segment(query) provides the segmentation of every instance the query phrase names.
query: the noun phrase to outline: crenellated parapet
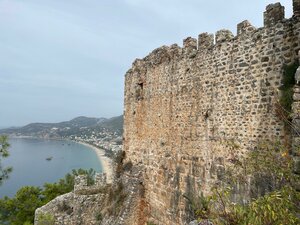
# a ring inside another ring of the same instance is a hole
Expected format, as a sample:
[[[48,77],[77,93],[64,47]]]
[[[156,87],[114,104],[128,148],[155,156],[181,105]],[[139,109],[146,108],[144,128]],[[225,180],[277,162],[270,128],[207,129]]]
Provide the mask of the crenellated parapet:
[[[277,28],[279,33],[282,33],[283,26],[287,27],[292,25],[292,20],[285,20],[285,11],[284,7],[279,3],[275,3],[267,5],[264,15],[264,27],[258,28],[254,27],[247,19],[237,24],[237,32],[236,36],[229,30],[225,29],[221,29],[214,34],[216,35],[205,32],[198,35],[198,40],[192,37],[188,37],[183,40],[183,46],[181,49],[176,43],[171,46],[163,46],[156,49],[143,59],[137,59],[134,63],[134,65],[141,63],[145,64],[149,63],[152,65],[157,65],[162,63],[166,61],[170,61],[174,57],[178,57],[182,54],[190,58],[196,57],[198,51],[202,54],[210,54],[217,45],[220,50],[220,44],[228,42],[239,44],[237,39],[245,39],[247,36],[248,41],[257,42],[264,35],[264,31],[268,29],[267,34],[270,28],[274,28],[275,32]],[[294,16],[300,16],[300,0],[293,0]]]
[[[35,219],[34,224],[36,225],[55,224],[60,225],[87,224],[92,225],[99,224],[99,218],[94,215],[99,215],[102,209],[108,206],[106,202],[107,197],[109,188],[106,184],[106,173],[96,173],[94,179],[95,177],[95,185],[88,185],[88,175],[79,175],[74,178],[74,191],[58,196],[49,202],[45,205],[41,207],[36,209],[35,214]],[[118,223],[104,223],[107,224],[120,224]],[[51,221],[47,219],[48,217],[51,218]]]
[[[284,6],[283,6],[279,3],[274,3],[276,4],[271,4],[266,7],[266,11],[264,13],[264,26],[268,27],[272,26],[278,22],[282,21],[285,17],[285,11]]]
[[[215,35],[206,32],[198,34],[198,40],[192,37],[188,37],[183,40],[183,44],[182,48],[175,44],[168,46],[163,46],[156,49],[143,59],[137,59],[134,64],[142,62],[143,63],[149,63],[152,65],[157,65],[165,61],[169,61],[173,57],[177,57],[181,54],[187,54],[188,57],[194,57],[198,54],[196,52],[207,53],[207,51],[212,51],[213,48],[221,43],[229,42],[233,40],[234,41],[242,36],[246,35],[250,41],[255,42],[260,39],[266,29],[274,28],[276,32],[277,27],[283,28],[281,24],[288,26],[290,26],[293,20],[285,20],[285,8],[279,3],[275,3],[267,5],[264,14],[263,12],[264,22],[264,27],[258,28],[254,27],[247,19],[237,24],[237,35],[235,36],[231,31],[226,29],[222,29],[216,32]],[[293,7],[294,17],[300,17],[300,0],[293,0]],[[280,30],[279,33],[283,33]]]
[[[95,181],[94,185],[88,185],[88,176],[86,175],[79,175],[75,177],[74,186],[74,193],[80,195],[90,194],[94,194],[98,192],[100,187],[101,188],[104,187],[107,183],[107,178],[106,173],[96,173],[94,179]]]

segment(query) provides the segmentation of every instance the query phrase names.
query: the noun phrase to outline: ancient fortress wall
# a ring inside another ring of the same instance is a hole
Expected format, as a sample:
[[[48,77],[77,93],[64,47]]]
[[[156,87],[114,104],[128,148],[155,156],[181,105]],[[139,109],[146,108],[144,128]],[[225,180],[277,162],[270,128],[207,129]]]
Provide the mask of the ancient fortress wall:
[[[264,16],[264,27],[256,29],[247,20],[237,25],[237,36],[234,37],[230,31],[224,30],[218,31],[215,36],[206,33],[200,34],[198,39],[190,38],[185,39],[182,48],[177,45],[164,46],[155,50],[143,59],[137,59],[126,75],[125,94],[124,149],[126,153],[126,160],[144,169],[144,178],[145,194],[150,210],[150,216],[156,224],[186,224],[186,202],[182,195],[190,193],[209,192],[212,183],[220,178],[224,169],[224,165],[234,162],[235,158],[245,154],[255,148],[258,142],[264,140],[289,140],[289,135],[285,131],[283,122],[279,119],[275,112],[279,96],[284,65],[292,64],[298,58],[297,53],[300,47],[300,0],[294,0],[294,16],[289,19],[284,19],[284,7],[278,3],[267,6]],[[240,145],[239,150],[233,150],[232,143]]]

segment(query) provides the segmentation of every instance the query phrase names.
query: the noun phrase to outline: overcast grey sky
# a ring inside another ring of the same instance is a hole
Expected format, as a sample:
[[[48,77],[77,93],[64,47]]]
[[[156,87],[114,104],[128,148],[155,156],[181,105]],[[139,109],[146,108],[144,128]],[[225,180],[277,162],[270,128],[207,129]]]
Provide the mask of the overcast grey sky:
[[[190,36],[197,37],[198,33],[207,32],[215,33],[219,29],[226,28],[236,33],[236,24],[247,19],[256,27],[262,27],[263,13],[266,5],[277,1],[265,0],[237,0],[217,1],[195,0],[47,0],[0,0],[0,127],[11,126],[18,126],[33,122],[57,122],[71,119],[77,116],[110,117],[122,114],[123,106],[124,74],[130,67],[135,58],[143,58],[154,49],[163,45],[170,45],[174,43],[182,44],[182,39]],[[286,8],[286,18],[292,17],[292,0],[282,0],[281,2]]]

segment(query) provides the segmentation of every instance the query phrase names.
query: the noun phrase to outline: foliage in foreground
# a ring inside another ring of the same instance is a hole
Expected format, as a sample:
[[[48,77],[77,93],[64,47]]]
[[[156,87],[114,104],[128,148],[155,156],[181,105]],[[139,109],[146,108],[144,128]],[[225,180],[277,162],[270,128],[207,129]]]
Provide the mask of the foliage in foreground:
[[[214,187],[211,195],[206,197],[202,195],[192,198],[186,197],[189,201],[195,217],[200,221],[209,220],[218,225],[295,225],[300,224],[300,192],[295,188],[300,181],[299,176],[293,173],[293,160],[284,147],[277,143],[270,145],[265,144],[260,146],[257,150],[250,153],[248,157],[236,163],[231,169],[227,171],[223,185],[223,187]],[[248,193],[245,193],[239,192],[237,187],[244,187],[249,188],[242,188],[243,191],[248,190]],[[244,196],[248,194],[253,197],[249,200]],[[238,199],[237,195],[240,195]]]
[[[46,204],[53,199],[58,196],[69,192],[73,190],[74,184],[74,180],[75,176],[83,174],[88,174],[88,183],[91,184],[94,182],[93,178],[95,171],[91,169],[87,171],[87,170],[80,169],[78,170],[73,170],[71,174],[69,173],[62,179],[55,183],[45,183],[43,188],[31,186],[27,186],[20,188],[13,198],[4,197],[3,199],[0,199],[0,224],[21,225],[28,225],[33,224],[34,220],[34,213],[36,209]]]
[[[10,145],[9,145],[7,136],[0,136],[0,185],[2,184],[4,180],[8,179],[10,171],[11,172],[12,172],[12,168],[11,167],[3,168],[1,163],[1,159],[4,158],[8,157],[9,155],[8,149]]]
[[[200,221],[208,219],[216,225],[290,225],[295,225],[300,224],[300,219],[296,216],[299,211],[300,194],[290,187],[285,187],[280,190],[272,192],[253,200],[248,204],[235,203],[231,201],[231,189],[223,190],[214,189],[212,195],[207,197],[201,196],[194,202],[192,204],[196,218]]]

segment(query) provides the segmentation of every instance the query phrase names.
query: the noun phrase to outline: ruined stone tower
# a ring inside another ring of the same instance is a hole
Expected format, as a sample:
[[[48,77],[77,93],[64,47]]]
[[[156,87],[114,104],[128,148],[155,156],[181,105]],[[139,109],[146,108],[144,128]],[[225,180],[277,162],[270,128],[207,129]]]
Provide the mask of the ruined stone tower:
[[[237,25],[237,37],[227,30],[220,30],[214,35],[206,33],[199,34],[198,39],[190,38],[185,39],[182,48],[177,45],[159,47],[143,59],[137,59],[126,75],[125,86],[124,147],[126,154],[126,161],[131,161],[134,166],[140,166],[143,171],[143,184],[145,188],[145,197],[150,210],[147,216],[157,224],[185,224],[188,220],[186,202],[182,195],[190,192],[197,193],[201,190],[205,193],[209,192],[212,183],[221,176],[225,166],[236,158],[255,148],[258,142],[262,140],[270,140],[291,141],[291,135],[285,131],[284,124],[276,114],[275,106],[279,99],[284,66],[295,62],[298,58],[297,54],[300,47],[300,0],[293,0],[293,17],[285,20],[284,13],[284,7],[279,3],[268,5],[264,14],[264,27],[257,29],[251,25],[248,21],[244,21]],[[229,140],[234,140],[240,147],[238,151],[232,151],[224,143]]]

